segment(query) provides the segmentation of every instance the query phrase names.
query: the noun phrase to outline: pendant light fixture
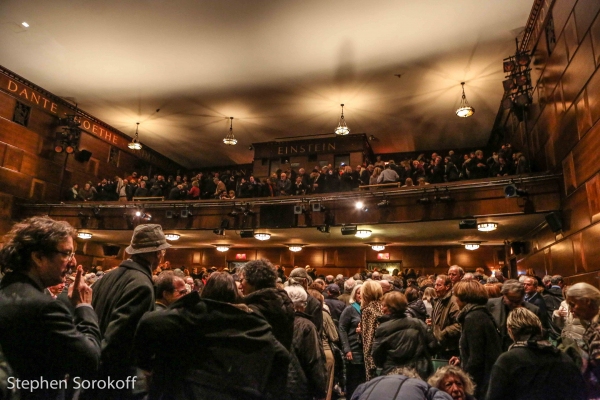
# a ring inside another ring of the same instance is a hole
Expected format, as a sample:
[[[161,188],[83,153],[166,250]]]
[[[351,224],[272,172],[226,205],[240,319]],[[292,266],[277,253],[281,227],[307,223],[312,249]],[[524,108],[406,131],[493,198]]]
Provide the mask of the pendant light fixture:
[[[347,126],[344,117],[343,109],[344,105],[345,104],[341,104],[342,110],[340,120],[338,126],[335,130],[335,134],[338,135],[342,136],[347,135],[349,134],[350,130]]]
[[[254,236],[255,239],[263,241],[269,240],[271,236],[269,233],[255,233]]]
[[[360,230],[357,230],[355,236],[362,239],[367,238],[371,236],[372,232],[371,230],[362,229],[358,229]]]
[[[165,238],[170,241],[175,241],[179,239],[181,235],[172,233],[170,234],[165,234]]]
[[[373,251],[377,251],[377,252],[385,250],[385,244],[381,243],[373,243],[370,245]]]
[[[471,251],[479,249],[480,245],[480,242],[465,242],[464,244],[464,248]]]
[[[462,88],[462,95],[459,108],[455,111],[457,116],[465,118],[473,115],[475,111],[473,107],[470,106],[466,98],[465,91],[464,93],[464,88],[465,82],[461,82]]]
[[[228,245],[216,245],[216,250],[220,252],[227,252],[229,250],[230,246]]]
[[[77,237],[84,240],[88,240],[92,238],[94,236],[90,233],[86,232],[78,232]]]
[[[498,226],[498,224],[493,222],[489,222],[485,223],[478,223],[477,225],[477,229],[480,231],[487,232],[496,230]]]
[[[297,252],[301,251],[303,246],[301,245],[293,244],[288,246],[289,250],[293,252]]]
[[[134,150],[141,150],[142,148],[142,146],[140,142],[139,143],[138,134],[139,122],[137,122],[136,125],[136,130],[134,138],[128,145],[128,148]]]
[[[236,145],[237,143],[237,141],[234,136],[232,132],[232,122],[234,118],[235,117],[230,117],[230,126],[228,135],[223,139],[223,142],[227,145]]]

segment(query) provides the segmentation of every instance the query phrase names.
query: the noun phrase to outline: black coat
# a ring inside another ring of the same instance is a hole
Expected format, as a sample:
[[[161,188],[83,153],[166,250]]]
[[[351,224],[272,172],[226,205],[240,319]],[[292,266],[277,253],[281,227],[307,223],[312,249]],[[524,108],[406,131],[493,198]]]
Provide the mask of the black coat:
[[[420,319],[425,322],[427,318],[427,310],[424,303],[421,299],[417,299],[408,304],[406,314],[414,318]]]
[[[492,316],[500,334],[502,347],[502,351],[507,351],[510,346],[513,342],[511,338],[508,335],[506,324],[509,311],[503,302],[503,297],[493,298],[488,300],[487,307]],[[537,315],[540,320],[543,321],[543,317],[540,313],[539,308],[530,303],[524,302],[523,306]]]
[[[337,326],[339,323],[340,318],[342,313],[346,307],[346,304],[342,301],[336,298],[325,298],[325,303],[329,308],[331,316]]]
[[[43,291],[46,290],[24,274],[14,272],[5,275],[0,284],[0,344],[8,362],[20,380],[39,380],[42,376],[45,380],[64,379],[66,374],[87,378],[93,377],[98,367],[100,358],[100,334],[97,317],[92,308],[84,306],[76,308],[73,315],[62,301],[54,299]],[[53,389],[41,390],[33,392],[34,398],[55,398],[58,393]],[[29,398],[28,393],[23,392],[21,398]]]
[[[437,342],[433,334],[429,332],[424,322],[404,315],[384,315],[379,317],[380,324],[375,333],[372,353],[376,366],[382,369],[382,374],[386,375],[397,367],[407,367],[414,368],[424,380],[434,371],[430,355],[436,350]]]
[[[475,397],[479,399],[483,397],[486,393],[491,373],[492,367],[502,352],[500,337],[492,317],[485,305],[479,305],[467,304],[461,311],[457,319],[461,324],[462,332],[459,344],[461,365],[462,369],[470,375],[476,385],[476,390]]]
[[[135,375],[134,361],[132,353],[133,341],[136,328],[141,318],[146,312],[154,310],[155,300],[150,265],[142,265],[130,259],[122,262],[118,268],[108,272],[93,285],[93,297],[92,304],[99,318],[100,330],[102,334],[102,364],[99,376],[108,376],[115,379]]]
[[[263,399],[267,393],[279,393],[285,385],[290,354],[274,337],[270,326],[261,316],[246,306],[240,307],[226,303],[200,298],[197,292],[193,292],[172,304],[167,310],[148,313],[141,320],[135,336],[135,352],[138,364],[143,370],[152,371],[150,399],[224,399],[228,400],[243,399]]]
[[[491,400],[502,400],[506,399],[523,400],[582,400],[586,398],[585,382],[579,370],[568,356],[560,351],[549,346],[538,347],[535,342],[523,347],[516,346],[500,356],[493,366],[490,383],[486,399]]]
[[[291,349],[294,326],[294,309],[293,304],[285,291],[274,288],[266,288],[254,292],[244,297],[242,301],[254,311],[262,315],[271,326],[275,337],[287,350]]]
[[[346,354],[352,351],[352,364],[363,364],[363,346],[358,333],[356,333],[356,329],[361,320],[361,314],[351,305],[344,309],[340,317],[339,324],[339,336],[341,341],[343,353]]]
[[[321,337],[317,332],[316,328],[307,315],[302,313],[296,312],[294,323],[293,343],[292,348],[293,349],[288,373],[287,394],[286,400],[311,400],[314,398],[324,398],[327,391],[327,381],[326,362]]]

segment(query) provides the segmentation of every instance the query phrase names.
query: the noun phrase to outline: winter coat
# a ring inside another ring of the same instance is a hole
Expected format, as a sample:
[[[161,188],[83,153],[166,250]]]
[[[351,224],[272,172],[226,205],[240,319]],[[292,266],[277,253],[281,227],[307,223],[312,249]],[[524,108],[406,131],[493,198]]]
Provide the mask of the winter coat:
[[[352,359],[349,363],[356,364],[363,364],[363,352],[362,341],[360,340],[360,336],[356,331],[357,326],[361,321],[361,314],[351,305],[344,309],[340,317],[339,324],[339,334],[344,355],[352,351]]]
[[[103,338],[100,377],[119,379],[135,375],[134,361],[132,351],[135,330],[141,318],[146,312],[154,310],[155,299],[150,264],[143,265],[131,259],[122,262],[119,267],[107,273],[93,285],[93,292],[92,305],[98,316],[100,329]]]
[[[424,303],[421,299],[417,299],[408,304],[406,312],[407,315],[424,321],[426,320],[428,315],[426,307]]]
[[[325,303],[329,308],[332,319],[333,319],[337,326],[342,313],[346,307],[346,304],[342,301],[337,298],[325,298]]]
[[[168,310],[147,313],[140,322],[135,339],[135,351],[139,366],[144,370],[153,372],[148,399],[222,399],[226,400],[243,399],[264,399],[267,393],[277,393],[285,383],[287,369],[290,353],[274,338],[270,325],[262,317],[245,305],[239,306],[201,298],[196,291],[171,304]]]
[[[487,389],[491,373],[492,367],[502,352],[500,337],[493,319],[490,313],[484,305],[467,304],[460,312],[458,319],[462,327],[462,332],[459,345],[460,349],[460,357],[462,369],[471,376],[476,386],[475,397],[479,399],[484,397]]]
[[[387,376],[380,376],[366,383],[359,385],[352,396],[351,400],[453,400],[450,395],[436,388],[431,387],[425,382],[418,379],[409,378],[402,375],[391,375]]]
[[[320,399],[325,397],[327,389],[327,384],[328,378],[326,368],[326,361],[321,339],[314,324],[310,320],[308,316],[304,313],[296,312],[294,323],[294,328],[290,366],[288,370],[287,395],[287,399],[292,400],[311,400],[315,397]]]
[[[488,300],[487,307],[490,312],[499,331],[502,345],[502,351],[507,351],[510,346],[513,342],[507,333],[506,323],[509,311],[507,306],[503,302],[503,297],[493,298]],[[541,315],[538,307],[528,302],[523,302],[522,306],[537,315],[541,322],[545,316]]]
[[[436,299],[434,303],[431,317],[434,335],[440,343],[441,351],[447,355],[458,354],[458,344],[461,333],[460,325],[456,319],[460,311],[453,298],[450,291],[442,298]]]
[[[376,366],[382,369],[383,376],[389,373],[396,367],[407,367],[414,368],[423,379],[427,379],[433,372],[433,367],[430,354],[437,348],[437,339],[428,331],[424,321],[402,315],[384,315],[379,318],[380,324],[375,333],[372,353]]]
[[[263,316],[272,327],[275,338],[287,349],[291,349],[294,326],[294,311],[293,304],[285,291],[274,288],[265,288],[251,293],[243,298],[243,302],[256,312]]]

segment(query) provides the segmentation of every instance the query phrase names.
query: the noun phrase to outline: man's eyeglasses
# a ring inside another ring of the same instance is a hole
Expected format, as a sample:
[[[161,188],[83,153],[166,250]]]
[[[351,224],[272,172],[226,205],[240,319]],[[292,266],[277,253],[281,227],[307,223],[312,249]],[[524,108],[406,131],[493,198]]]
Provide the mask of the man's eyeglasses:
[[[75,254],[74,252],[69,252],[54,250],[55,253],[61,254],[67,257],[67,261],[71,261],[74,258]]]

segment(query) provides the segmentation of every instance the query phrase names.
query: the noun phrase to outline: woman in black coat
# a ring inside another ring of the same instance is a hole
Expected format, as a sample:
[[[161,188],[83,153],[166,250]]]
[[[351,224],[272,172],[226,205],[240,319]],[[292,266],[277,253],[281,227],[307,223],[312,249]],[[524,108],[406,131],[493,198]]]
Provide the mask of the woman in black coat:
[[[339,335],[341,342],[343,351],[346,361],[346,394],[347,398],[351,398],[357,386],[366,381],[364,360],[363,357],[363,347],[357,329],[361,321],[361,284],[357,284],[350,295],[350,305],[344,309],[339,320]]]
[[[454,286],[453,291],[457,304],[461,310],[457,318],[462,327],[462,331],[459,343],[460,351],[460,359],[453,357],[449,360],[451,365],[459,365],[471,376],[476,386],[475,397],[482,400],[485,396],[490,378],[492,367],[502,352],[500,336],[494,321],[486,306],[488,297],[487,292],[483,285],[476,281],[460,281]]]
[[[427,327],[423,321],[409,317],[405,314],[407,306],[406,297],[401,292],[393,291],[383,296],[383,316],[379,317],[380,324],[375,333],[373,348],[372,352],[375,363],[378,368],[382,368],[382,375],[387,375],[400,366],[414,368],[424,380],[434,372],[430,354],[437,348],[437,341],[431,332],[428,332]]]

